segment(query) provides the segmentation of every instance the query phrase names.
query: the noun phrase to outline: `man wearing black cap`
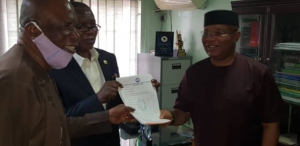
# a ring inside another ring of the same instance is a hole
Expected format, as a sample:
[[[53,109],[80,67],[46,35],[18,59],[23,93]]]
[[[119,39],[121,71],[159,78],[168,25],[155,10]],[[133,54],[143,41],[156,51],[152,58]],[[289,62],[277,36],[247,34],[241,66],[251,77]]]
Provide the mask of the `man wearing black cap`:
[[[161,110],[161,118],[172,119],[171,125],[177,126],[184,124],[191,118],[194,125],[194,133],[196,146],[276,146],[278,138],[279,132],[280,109],[282,104],[282,99],[272,75],[266,66],[250,58],[241,55],[235,52],[235,46],[240,36],[240,32],[238,32],[239,23],[237,14],[231,11],[225,10],[211,11],[205,14],[204,29],[202,40],[203,45],[209,57],[194,64],[187,70],[181,82],[178,92],[178,96],[173,111]]]

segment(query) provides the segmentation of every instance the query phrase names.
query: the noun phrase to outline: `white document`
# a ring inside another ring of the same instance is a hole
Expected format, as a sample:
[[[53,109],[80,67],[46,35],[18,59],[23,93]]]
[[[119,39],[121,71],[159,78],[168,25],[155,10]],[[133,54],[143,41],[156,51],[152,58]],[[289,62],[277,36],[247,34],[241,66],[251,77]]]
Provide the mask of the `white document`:
[[[148,125],[150,125],[161,124],[166,123],[171,121],[167,119],[160,119],[160,112],[158,100],[156,91],[155,90],[152,85],[151,80],[153,79],[151,75],[147,74],[148,75],[140,75],[127,77],[117,78],[116,80],[120,82],[124,87],[119,89],[118,91],[124,104],[127,106],[134,108],[135,110],[132,114],[141,124]]]

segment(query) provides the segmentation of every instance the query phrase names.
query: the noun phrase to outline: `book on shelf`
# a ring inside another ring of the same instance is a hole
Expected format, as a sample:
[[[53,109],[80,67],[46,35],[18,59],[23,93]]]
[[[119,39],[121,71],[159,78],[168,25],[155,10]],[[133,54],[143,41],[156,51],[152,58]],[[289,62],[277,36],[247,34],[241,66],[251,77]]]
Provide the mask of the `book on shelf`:
[[[283,57],[284,62],[293,63],[300,63],[300,55],[287,54],[286,53]]]
[[[279,43],[275,45],[274,49],[277,50],[285,50],[296,51],[300,51],[300,43],[294,42],[290,42],[286,43]]]
[[[258,47],[259,41],[259,27],[260,25],[258,21],[253,21],[255,22],[251,22],[251,27],[250,42],[250,47]]]
[[[296,63],[285,62],[284,65],[285,68],[291,68],[300,69],[300,64]]]

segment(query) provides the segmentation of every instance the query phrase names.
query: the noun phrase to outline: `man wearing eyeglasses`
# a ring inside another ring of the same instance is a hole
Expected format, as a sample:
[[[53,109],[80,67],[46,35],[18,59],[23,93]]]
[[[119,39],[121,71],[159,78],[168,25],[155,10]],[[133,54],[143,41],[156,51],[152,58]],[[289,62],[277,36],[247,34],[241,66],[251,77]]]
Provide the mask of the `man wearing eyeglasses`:
[[[209,57],[194,64],[187,70],[181,82],[178,92],[178,96],[173,111],[161,110],[161,118],[173,120],[168,124],[176,126],[184,124],[191,118],[194,125],[194,134],[196,146],[276,146],[278,141],[279,131],[280,112],[282,104],[282,99],[272,75],[266,66],[250,58],[241,55],[235,52],[236,43],[240,38],[238,15],[232,11],[224,10],[216,10],[205,13],[204,30],[202,37],[203,46]]]
[[[122,103],[121,99],[118,93],[118,88],[119,82],[115,81],[115,78],[119,76],[119,72],[116,58],[114,54],[93,47],[95,42],[96,37],[100,27],[96,22],[93,14],[90,8],[83,3],[77,2],[71,2],[76,12],[78,20],[76,28],[81,38],[78,47],[76,47],[76,52],[67,67],[61,70],[53,70],[49,75],[55,80],[66,111],[67,116],[73,117],[84,116],[85,114],[108,110]],[[118,125],[112,125],[112,132],[104,134],[94,135],[78,139],[72,139],[71,142],[72,146],[120,146],[119,128]],[[155,79],[153,82],[153,86],[159,87],[159,82],[158,84]]]
[[[10,48],[7,52],[0,57],[0,146],[70,146],[70,139],[74,138],[85,137],[91,135],[111,132],[111,127],[112,123],[116,124],[130,120],[130,114],[134,109],[125,106],[121,104],[107,111],[87,114],[80,117],[66,117],[64,110],[56,89],[55,84],[48,74],[51,69],[61,69],[66,67],[75,53],[75,49],[78,44],[79,36],[75,27],[77,20],[74,9],[67,0],[23,0],[21,5],[20,26],[19,38],[15,45]]]

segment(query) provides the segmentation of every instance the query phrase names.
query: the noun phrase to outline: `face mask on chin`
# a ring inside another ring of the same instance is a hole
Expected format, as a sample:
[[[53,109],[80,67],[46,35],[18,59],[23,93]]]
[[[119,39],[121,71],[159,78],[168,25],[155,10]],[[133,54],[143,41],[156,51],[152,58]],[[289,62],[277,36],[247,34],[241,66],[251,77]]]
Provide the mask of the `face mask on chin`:
[[[47,36],[45,36],[43,32],[40,28],[36,23],[37,22],[29,22],[32,23],[38,29],[41,31],[41,34],[33,40],[33,41],[42,54],[47,63],[53,68],[56,69],[61,69],[66,67],[71,60],[73,55],[73,54],[66,51],[60,48],[54,44],[49,40]]]

